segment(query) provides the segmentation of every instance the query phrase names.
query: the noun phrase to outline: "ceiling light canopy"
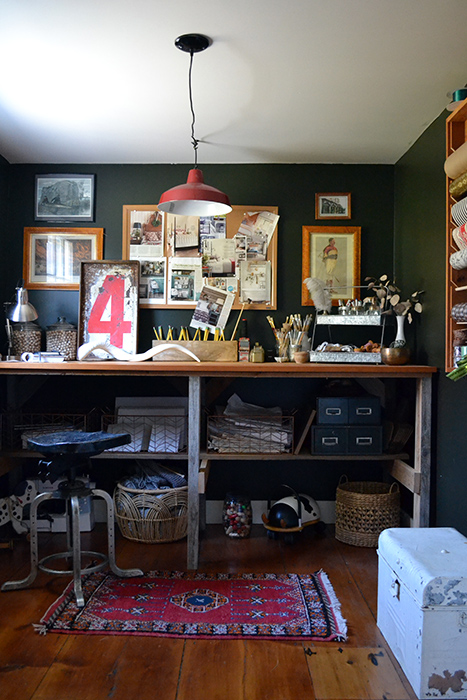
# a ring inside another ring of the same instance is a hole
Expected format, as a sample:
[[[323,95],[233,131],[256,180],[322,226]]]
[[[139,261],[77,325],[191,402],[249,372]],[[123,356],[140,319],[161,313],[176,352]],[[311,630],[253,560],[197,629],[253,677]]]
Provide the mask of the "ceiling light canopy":
[[[203,173],[197,166],[197,157],[198,141],[195,137],[194,127],[196,119],[193,104],[191,74],[194,54],[203,51],[211,45],[212,41],[209,37],[199,34],[187,34],[179,37],[175,40],[175,46],[181,50],[190,54],[189,77],[189,98],[192,117],[191,130],[191,138],[195,156],[194,168],[189,171],[186,183],[174,187],[166,191],[161,195],[158,207],[160,211],[179,215],[212,216],[227,214],[232,209],[228,196],[219,190],[204,183]]]

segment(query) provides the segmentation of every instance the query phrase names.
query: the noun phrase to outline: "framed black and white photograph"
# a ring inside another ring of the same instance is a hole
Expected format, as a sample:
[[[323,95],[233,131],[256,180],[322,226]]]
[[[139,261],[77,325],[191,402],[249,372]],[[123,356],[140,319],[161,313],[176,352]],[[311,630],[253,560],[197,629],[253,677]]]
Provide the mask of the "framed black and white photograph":
[[[93,174],[48,174],[44,175],[36,175],[35,192],[35,220],[73,222],[78,221],[89,222],[94,220],[95,178]]]
[[[315,196],[315,218],[319,220],[328,219],[351,219],[351,193],[317,193]]]

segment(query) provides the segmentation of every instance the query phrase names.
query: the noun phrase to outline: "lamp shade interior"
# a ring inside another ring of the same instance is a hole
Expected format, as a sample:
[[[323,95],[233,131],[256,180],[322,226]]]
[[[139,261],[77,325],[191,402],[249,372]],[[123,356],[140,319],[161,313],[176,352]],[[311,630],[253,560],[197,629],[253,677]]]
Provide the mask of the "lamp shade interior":
[[[204,183],[203,172],[199,169],[190,169],[186,183],[174,187],[164,192],[161,196],[158,207],[163,212],[181,215],[206,216],[214,216],[223,215],[229,213],[232,209],[228,196],[224,193],[217,189]]]

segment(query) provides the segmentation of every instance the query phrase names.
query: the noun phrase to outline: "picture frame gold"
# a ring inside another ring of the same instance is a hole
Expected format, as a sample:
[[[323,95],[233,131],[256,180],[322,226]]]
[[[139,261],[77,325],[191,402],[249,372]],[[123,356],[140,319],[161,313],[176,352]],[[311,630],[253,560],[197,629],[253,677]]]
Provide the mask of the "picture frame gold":
[[[314,305],[309,291],[303,281],[308,278],[317,278],[323,281],[330,290],[333,305],[337,305],[339,299],[344,300],[360,298],[360,273],[361,227],[346,227],[327,225],[329,226],[302,226],[302,305],[307,306]]]
[[[40,227],[26,227],[24,231],[23,246],[23,274],[24,286],[28,289],[48,289],[79,290],[80,266],[82,262],[92,260],[102,260],[103,254],[103,228],[62,228]]]
[[[315,196],[315,217],[317,220],[342,219],[351,219],[351,193],[317,193]]]

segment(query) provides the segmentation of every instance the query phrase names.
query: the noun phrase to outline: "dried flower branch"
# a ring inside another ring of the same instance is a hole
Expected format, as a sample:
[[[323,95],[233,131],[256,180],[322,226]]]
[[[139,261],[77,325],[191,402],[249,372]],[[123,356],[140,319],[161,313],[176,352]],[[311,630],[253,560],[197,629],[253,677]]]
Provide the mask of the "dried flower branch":
[[[379,278],[371,277],[366,277],[364,282],[368,282],[367,288],[375,294],[379,301],[381,312],[383,314],[393,314],[397,316],[406,316],[410,324],[413,319],[412,312],[422,313],[423,307],[421,301],[421,296],[425,292],[422,290],[418,290],[411,294],[409,298],[401,302],[401,291],[387,275],[383,275]]]

